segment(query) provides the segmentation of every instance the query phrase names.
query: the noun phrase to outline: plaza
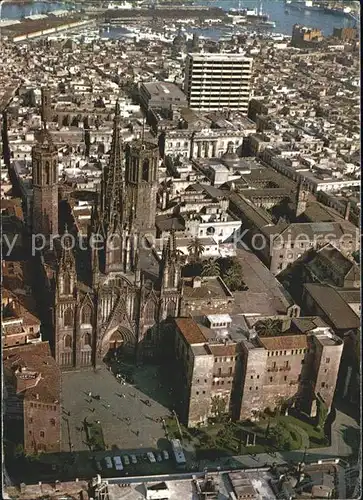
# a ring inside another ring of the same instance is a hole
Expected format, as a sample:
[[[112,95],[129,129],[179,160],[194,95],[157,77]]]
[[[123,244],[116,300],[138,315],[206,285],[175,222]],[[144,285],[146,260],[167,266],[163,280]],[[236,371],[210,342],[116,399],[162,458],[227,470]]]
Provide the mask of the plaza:
[[[62,451],[67,452],[89,451],[84,425],[85,420],[89,423],[99,422],[102,428],[105,448],[109,450],[120,450],[131,453],[142,450],[162,448],[159,444],[166,440],[161,418],[169,416],[172,399],[170,389],[161,383],[160,368],[155,366],[143,366],[136,368],[123,365],[119,367],[113,366],[112,371],[105,365],[96,371],[65,372],[62,376]],[[133,384],[127,383],[123,384],[116,377],[117,370],[121,371],[126,368],[129,374],[132,369]]]

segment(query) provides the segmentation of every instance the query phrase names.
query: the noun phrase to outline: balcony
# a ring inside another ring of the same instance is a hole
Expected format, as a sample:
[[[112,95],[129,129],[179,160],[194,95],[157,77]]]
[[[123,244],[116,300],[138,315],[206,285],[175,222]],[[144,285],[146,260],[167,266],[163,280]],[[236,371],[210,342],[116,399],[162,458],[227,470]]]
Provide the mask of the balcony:
[[[283,366],[285,367],[280,367],[279,371],[289,371],[291,370],[291,366]]]

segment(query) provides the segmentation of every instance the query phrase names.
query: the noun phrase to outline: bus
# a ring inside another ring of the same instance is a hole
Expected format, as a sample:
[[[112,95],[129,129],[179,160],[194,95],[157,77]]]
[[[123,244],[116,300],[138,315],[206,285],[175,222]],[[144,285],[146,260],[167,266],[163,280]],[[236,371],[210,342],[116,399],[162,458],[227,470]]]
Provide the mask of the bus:
[[[185,468],[186,464],[186,460],[185,457],[181,443],[179,439],[173,439],[172,441],[171,439],[171,444],[175,460],[178,468]]]

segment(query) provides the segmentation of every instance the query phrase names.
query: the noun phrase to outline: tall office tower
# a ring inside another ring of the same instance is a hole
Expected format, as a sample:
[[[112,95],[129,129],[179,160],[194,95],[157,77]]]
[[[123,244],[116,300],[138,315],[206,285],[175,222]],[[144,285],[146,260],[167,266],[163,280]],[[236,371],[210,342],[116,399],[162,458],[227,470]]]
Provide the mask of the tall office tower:
[[[241,54],[229,53],[192,53],[188,55],[186,62],[185,81],[184,89],[187,96],[190,108],[201,110],[219,110],[225,108],[237,110],[247,114],[250,95],[250,86],[252,70],[252,59]]]

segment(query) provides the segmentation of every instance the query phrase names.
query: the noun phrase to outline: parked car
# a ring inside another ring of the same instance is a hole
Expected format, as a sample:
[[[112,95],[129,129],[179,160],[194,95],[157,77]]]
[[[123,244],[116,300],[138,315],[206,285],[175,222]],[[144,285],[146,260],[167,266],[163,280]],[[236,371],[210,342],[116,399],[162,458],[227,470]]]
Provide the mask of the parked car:
[[[105,456],[107,457],[104,457],[104,461],[106,465],[107,470],[108,469],[112,469],[113,466],[111,458],[109,456]]]
[[[147,457],[150,463],[156,463],[156,460],[154,455],[153,452],[148,452],[147,455]]]
[[[125,455],[121,458],[123,458],[123,463],[124,461],[125,466],[130,465],[130,460],[128,456],[126,455]]]
[[[113,459],[116,470],[122,471],[123,469],[122,460],[121,462],[121,457],[117,456],[114,456]]]
[[[160,453],[159,452],[156,456],[157,463],[158,462],[162,462],[162,457]]]
[[[162,453],[164,460],[169,460],[169,455],[167,451],[165,450],[163,450]]]
[[[133,464],[137,464],[137,459],[135,455],[130,455],[131,463]]]

